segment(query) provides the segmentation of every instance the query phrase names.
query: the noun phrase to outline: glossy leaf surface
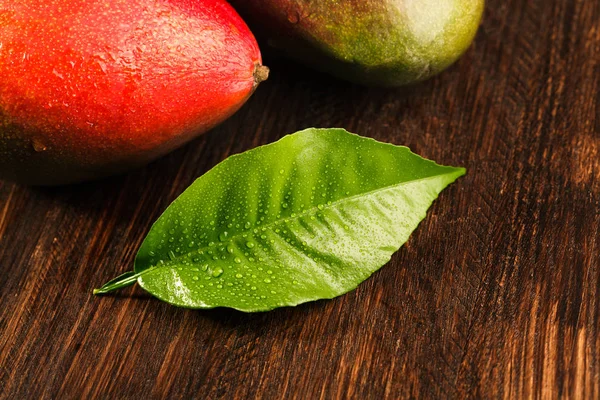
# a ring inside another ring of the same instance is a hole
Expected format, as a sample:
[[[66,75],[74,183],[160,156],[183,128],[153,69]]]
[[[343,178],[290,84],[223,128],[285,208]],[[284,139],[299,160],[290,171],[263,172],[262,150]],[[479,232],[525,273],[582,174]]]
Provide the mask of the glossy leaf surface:
[[[229,307],[247,312],[260,311],[338,296],[353,289],[389,260],[425,216],[428,208],[442,190],[464,173],[465,169],[442,166],[411,153],[409,148],[382,143],[337,129],[309,129],[285,137],[279,141],[229,158],[195,181],[165,212],[153,226],[138,253],[133,274],[126,274],[111,281],[96,292],[105,293],[137,281],[146,290],[158,298],[178,306],[197,308]]]

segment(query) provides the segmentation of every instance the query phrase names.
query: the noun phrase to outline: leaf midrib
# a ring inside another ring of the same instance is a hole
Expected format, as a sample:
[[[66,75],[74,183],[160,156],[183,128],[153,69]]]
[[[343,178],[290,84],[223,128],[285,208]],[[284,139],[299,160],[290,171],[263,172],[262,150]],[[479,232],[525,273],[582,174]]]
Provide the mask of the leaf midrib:
[[[393,185],[383,187],[339,199],[329,204],[322,204],[309,208],[293,217],[287,217],[276,220],[264,225],[260,226],[260,229],[269,229],[285,220],[295,219],[296,220],[309,215],[314,212],[325,211],[323,210],[334,208],[334,206],[361,197],[367,197],[371,195],[400,187],[409,184],[434,178],[455,174],[460,172],[462,168],[456,168],[455,170],[440,174],[427,176],[422,178],[409,180]],[[168,263],[154,265],[141,271],[136,274],[137,279],[151,272],[174,265],[176,260],[187,257],[194,252],[201,252],[209,250],[211,246],[207,246],[197,249],[192,252],[188,252],[169,260],[173,263]],[[250,233],[255,234],[250,230],[246,230],[234,235],[225,241],[220,241],[220,244],[225,245],[231,243],[235,240],[241,238],[245,234]],[[319,205],[323,205],[323,209],[318,209]],[[160,261],[165,261],[161,259]]]

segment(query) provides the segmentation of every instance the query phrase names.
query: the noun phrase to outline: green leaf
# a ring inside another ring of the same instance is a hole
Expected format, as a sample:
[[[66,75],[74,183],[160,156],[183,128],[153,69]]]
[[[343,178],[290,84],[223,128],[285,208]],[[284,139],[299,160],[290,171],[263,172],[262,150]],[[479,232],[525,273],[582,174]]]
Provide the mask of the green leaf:
[[[430,204],[446,186],[465,173],[465,169],[442,166],[411,153],[408,148],[382,143],[355,135],[341,129],[309,129],[285,137],[279,141],[226,159],[192,184],[158,219],[143,243],[136,258],[134,272],[111,281],[96,293],[104,293],[137,282],[146,290],[160,299],[178,306],[193,308],[228,307],[247,312],[263,311],[341,295],[353,289],[388,261],[425,216]]]

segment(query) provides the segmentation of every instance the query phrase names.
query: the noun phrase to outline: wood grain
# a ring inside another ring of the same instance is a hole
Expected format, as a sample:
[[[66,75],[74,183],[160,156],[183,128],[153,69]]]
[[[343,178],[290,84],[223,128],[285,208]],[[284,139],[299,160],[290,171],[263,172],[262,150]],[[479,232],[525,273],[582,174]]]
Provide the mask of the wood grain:
[[[368,89],[337,81],[271,57],[272,76],[238,114],[214,131],[147,167],[124,176],[77,186],[50,189],[28,188],[0,181],[0,399],[69,399],[254,398],[277,399],[483,398],[600,399],[600,3],[595,0],[489,0],[477,41],[459,63],[435,79],[413,87],[394,90]],[[377,139],[410,146],[414,151],[443,163],[466,166],[469,174],[442,194],[411,239],[386,266],[356,290],[339,298],[251,316],[223,309],[205,312],[180,309],[156,301],[136,287],[111,297],[93,298],[90,290],[129,268],[146,231],[167,205],[197,177],[231,154],[241,152],[309,126],[344,128]]]

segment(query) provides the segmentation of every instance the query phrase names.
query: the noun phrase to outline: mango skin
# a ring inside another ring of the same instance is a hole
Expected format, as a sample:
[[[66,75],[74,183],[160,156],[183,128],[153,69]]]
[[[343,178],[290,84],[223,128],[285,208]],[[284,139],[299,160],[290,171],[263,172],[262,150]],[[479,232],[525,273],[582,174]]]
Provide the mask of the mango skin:
[[[444,70],[458,59],[471,44],[480,23],[484,7],[484,0],[271,0],[231,0],[259,37],[264,36],[270,44],[289,56],[315,68],[343,79],[366,85],[385,86],[399,86],[424,80]]]
[[[265,74],[258,45],[249,29],[232,7],[223,0],[0,0],[0,178],[33,185],[57,185],[84,181],[118,173],[140,166],[172,150],[213,127],[234,113],[249,97]]]

